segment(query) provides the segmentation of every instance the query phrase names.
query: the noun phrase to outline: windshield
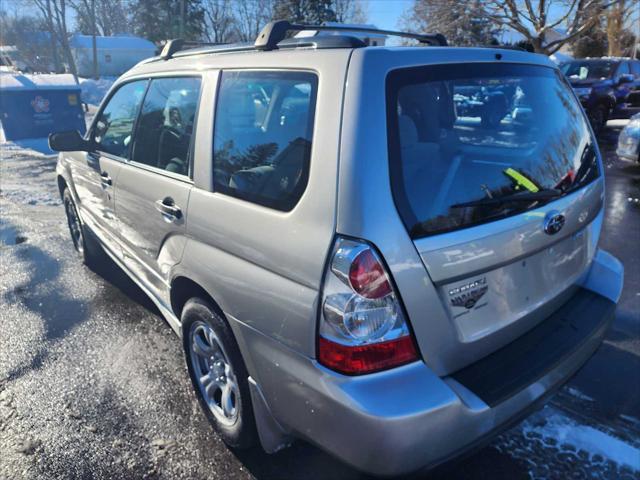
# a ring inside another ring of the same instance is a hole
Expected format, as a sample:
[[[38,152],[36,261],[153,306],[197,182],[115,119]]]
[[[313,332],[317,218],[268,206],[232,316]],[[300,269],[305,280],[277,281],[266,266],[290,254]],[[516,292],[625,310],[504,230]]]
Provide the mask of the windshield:
[[[410,233],[415,237],[453,230],[513,215],[549,202],[593,180],[599,175],[595,145],[581,109],[569,87],[557,71],[547,67],[509,64],[478,64],[471,69],[464,65],[446,65],[401,69],[390,73],[387,80],[387,97],[391,177],[396,204]]]
[[[565,63],[561,67],[561,69],[568,78],[572,80],[597,80],[611,77],[616,65],[614,62],[602,61],[577,61]]]

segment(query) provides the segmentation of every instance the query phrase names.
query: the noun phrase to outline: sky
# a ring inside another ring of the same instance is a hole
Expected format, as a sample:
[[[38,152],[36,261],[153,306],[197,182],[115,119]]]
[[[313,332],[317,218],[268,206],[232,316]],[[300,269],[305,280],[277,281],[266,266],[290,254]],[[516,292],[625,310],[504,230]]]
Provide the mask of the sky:
[[[413,3],[413,0],[365,0],[364,3],[369,19],[369,23],[375,24],[378,28],[394,30],[398,28],[397,22],[403,11]],[[18,7],[36,11],[31,5],[29,0],[0,0],[0,6],[5,7]]]
[[[368,0],[368,5],[366,8],[368,14],[369,22],[370,23],[381,29],[393,30],[397,30],[399,27],[397,23],[404,10],[411,6],[413,2],[412,0]]]

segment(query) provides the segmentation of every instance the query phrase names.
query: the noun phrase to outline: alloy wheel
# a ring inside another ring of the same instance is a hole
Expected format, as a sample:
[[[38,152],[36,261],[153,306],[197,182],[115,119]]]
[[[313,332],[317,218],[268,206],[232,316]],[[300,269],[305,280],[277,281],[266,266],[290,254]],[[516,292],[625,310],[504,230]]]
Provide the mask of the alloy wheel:
[[[189,355],[199,390],[211,412],[221,424],[230,425],[234,424],[238,418],[239,387],[231,364],[228,359],[229,358],[213,328],[204,322],[198,321],[191,326],[189,334]]]

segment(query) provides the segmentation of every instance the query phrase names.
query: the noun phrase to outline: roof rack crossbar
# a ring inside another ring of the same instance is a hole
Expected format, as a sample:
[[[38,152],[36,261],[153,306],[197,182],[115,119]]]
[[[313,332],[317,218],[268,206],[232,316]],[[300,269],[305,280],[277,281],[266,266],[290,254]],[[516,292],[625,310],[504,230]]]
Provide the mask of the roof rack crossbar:
[[[167,60],[173,57],[175,53],[188,48],[192,48],[212,46],[218,45],[214,43],[202,42],[187,41],[181,38],[167,40],[159,56],[163,60]]]
[[[285,38],[288,31],[319,30],[372,33],[415,39],[421,43],[439,46],[448,46],[447,41],[444,35],[438,33],[434,34],[421,34],[364,27],[345,25],[314,25],[294,24],[284,20],[269,22],[262,30],[258,36],[254,44],[255,48],[259,50],[272,50],[277,48],[277,44]]]

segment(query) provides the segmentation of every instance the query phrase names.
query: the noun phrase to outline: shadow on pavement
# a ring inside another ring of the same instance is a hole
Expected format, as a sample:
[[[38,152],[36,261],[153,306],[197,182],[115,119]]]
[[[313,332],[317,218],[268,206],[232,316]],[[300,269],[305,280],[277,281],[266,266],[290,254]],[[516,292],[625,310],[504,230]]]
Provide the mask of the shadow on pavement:
[[[160,312],[153,302],[143,290],[105,253],[101,246],[96,248],[95,257],[89,266],[91,270],[129,299],[145,308],[155,315],[161,316]],[[114,304],[122,300],[115,298],[116,291],[108,289],[100,297],[95,299],[94,302],[99,302],[103,304]]]

